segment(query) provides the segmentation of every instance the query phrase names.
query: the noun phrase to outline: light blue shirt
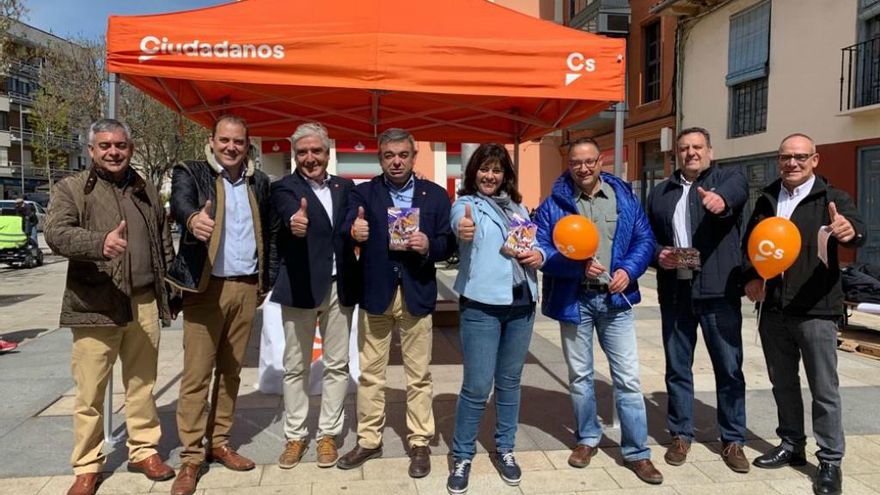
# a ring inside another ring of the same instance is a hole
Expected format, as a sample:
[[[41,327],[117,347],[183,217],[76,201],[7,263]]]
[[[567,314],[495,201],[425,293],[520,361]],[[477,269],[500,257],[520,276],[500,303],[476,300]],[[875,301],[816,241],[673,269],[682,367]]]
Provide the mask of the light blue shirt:
[[[241,176],[233,182],[224,170],[223,175],[223,181],[225,196],[223,229],[220,233],[221,237],[218,252],[212,270],[212,275],[222,277],[252,275],[257,273],[258,267],[256,238],[246,179],[244,175],[245,171],[243,166]]]
[[[391,182],[383,174],[383,178],[388,188],[394,206],[400,208],[409,208],[412,204],[414,192],[414,174],[411,173],[407,182],[399,188]]]
[[[465,213],[465,205],[470,205],[473,220],[476,226],[475,238],[472,242],[458,240],[461,259],[458,272],[453,289],[457,293],[480,303],[494,305],[510,305],[513,301],[512,287],[514,278],[511,260],[500,253],[500,249],[504,243],[508,233],[504,218],[500,217],[497,211],[482,198],[472,195],[467,195],[459,197],[452,206],[450,222],[454,233],[458,234],[458,225]],[[527,281],[533,301],[537,301],[538,291],[536,270],[524,267]],[[518,208],[523,218],[528,218],[528,211],[520,204]]]

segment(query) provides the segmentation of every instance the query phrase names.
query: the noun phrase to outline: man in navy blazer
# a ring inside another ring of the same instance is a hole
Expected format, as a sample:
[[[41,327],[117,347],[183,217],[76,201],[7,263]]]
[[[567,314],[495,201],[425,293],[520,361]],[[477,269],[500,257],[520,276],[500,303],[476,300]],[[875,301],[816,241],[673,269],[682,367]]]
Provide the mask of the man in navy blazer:
[[[415,177],[413,170],[417,152],[413,137],[403,129],[388,129],[379,136],[379,160],[384,174],[354,188],[344,226],[359,246],[364,278],[362,307],[365,311],[360,319],[358,342],[361,371],[357,399],[358,423],[358,445],[339,460],[337,466],[343,469],[354,468],[382,454],[382,428],[385,422],[384,384],[393,327],[399,328],[407,386],[407,422],[411,461],[409,471],[411,478],[425,477],[430,471],[430,452],[428,445],[435,431],[432,409],[432,383],[429,367],[432,343],[432,313],[435,309],[437,290],[434,263],[448,258],[456,246],[450,226],[450,203],[445,190],[432,182]],[[418,208],[418,230],[406,237],[405,250],[389,250],[389,211],[391,207]]]
[[[297,465],[308,448],[306,422],[309,407],[308,384],[316,322],[321,332],[324,367],[322,381],[322,402],[317,435],[317,462],[319,467],[332,467],[338,459],[335,437],[342,432],[344,417],[343,403],[346,395],[349,375],[349,340],[354,306],[358,303],[361,285],[352,239],[342,228],[353,184],[351,180],[327,174],[331,143],[325,127],[318,123],[305,123],[298,127],[292,137],[292,152],[296,166],[293,173],[274,183],[271,188],[271,204],[286,227],[278,230],[277,245],[281,264],[270,300],[281,305],[285,336],[283,392],[285,409],[284,432],[287,442],[278,462],[280,468],[289,469]]]

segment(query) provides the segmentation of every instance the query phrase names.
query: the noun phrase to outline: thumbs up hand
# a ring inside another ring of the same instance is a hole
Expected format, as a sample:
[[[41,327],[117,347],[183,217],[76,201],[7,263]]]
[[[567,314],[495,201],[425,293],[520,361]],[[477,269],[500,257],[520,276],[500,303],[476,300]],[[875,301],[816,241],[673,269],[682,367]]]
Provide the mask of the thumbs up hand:
[[[465,210],[464,217],[459,220],[457,232],[459,239],[466,242],[472,242],[475,235],[475,224],[472,218],[471,207],[469,204],[465,204]]]
[[[855,231],[850,221],[842,215],[838,213],[835,202],[829,202],[828,207],[830,222],[831,234],[840,242],[845,243],[851,241],[855,236]]]
[[[117,227],[109,232],[104,239],[103,254],[107,259],[113,259],[124,253],[127,247],[127,242],[125,238],[126,221],[122,220]]]
[[[707,191],[701,187],[697,186],[697,191],[702,201],[704,208],[710,212],[717,215],[723,213],[726,208],[726,204],[723,198],[713,191]]]
[[[300,207],[290,219],[290,228],[293,235],[300,237],[305,237],[307,232],[309,222],[307,215],[307,201],[305,197],[303,197],[300,203]]]
[[[206,242],[210,239],[214,229],[214,222],[212,218],[212,202],[209,198],[205,203],[202,209],[197,213],[191,216],[188,224],[188,229],[192,232],[195,237],[201,241]]]
[[[358,214],[352,226],[351,235],[354,240],[358,242],[367,242],[369,235],[369,225],[365,218],[365,213],[364,209],[361,205],[358,209]]]

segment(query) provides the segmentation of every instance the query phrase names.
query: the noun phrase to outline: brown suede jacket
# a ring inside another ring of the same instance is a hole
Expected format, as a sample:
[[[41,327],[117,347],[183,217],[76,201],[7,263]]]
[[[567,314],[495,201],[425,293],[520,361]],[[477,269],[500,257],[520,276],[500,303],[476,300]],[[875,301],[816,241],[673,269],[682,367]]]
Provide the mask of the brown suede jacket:
[[[103,255],[104,241],[109,232],[116,228],[123,219],[122,207],[118,202],[115,185],[99,177],[94,167],[66,178],[53,186],[45,229],[46,242],[54,252],[68,258],[69,263],[59,325],[66,327],[87,326],[120,326],[129,323],[133,317],[130,304],[131,286],[128,256],[120,256],[111,260]],[[171,318],[167,288],[164,279],[166,268],[173,259],[174,251],[169,225],[165,220],[164,209],[154,185],[145,181],[136,173],[132,173],[134,205],[144,214],[151,241],[150,250],[160,317],[166,326]]]

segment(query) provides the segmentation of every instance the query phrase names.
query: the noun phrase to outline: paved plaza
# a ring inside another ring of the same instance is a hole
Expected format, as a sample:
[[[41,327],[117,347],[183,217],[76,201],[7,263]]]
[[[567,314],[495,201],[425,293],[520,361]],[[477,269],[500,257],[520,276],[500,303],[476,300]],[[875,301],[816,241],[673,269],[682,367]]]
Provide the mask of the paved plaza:
[[[642,384],[648,409],[649,433],[655,463],[666,479],[661,486],[648,487],[622,466],[618,447],[619,431],[613,425],[610,380],[605,356],[597,352],[597,391],[602,419],[607,425],[601,451],[586,470],[570,468],[566,461],[572,441],[573,420],[557,323],[540,316],[537,320],[524,375],[517,457],[525,472],[520,487],[507,487],[496,473],[484,452],[493,448],[493,416],[491,403],[484,420],[470,482],[470,494],[725,494],[810,494],[810,476],[817,465],[814,442],[808,444],[808,464],[805,468],[755,469],[745,475],[731,472],[720,459],[715,422],[714,378],[708,356],[701,342],[695,360],[697,442],[685,465],[675,468],[663,462],[666,400],[660,317],[652,272],[643,277],[643,302],[636,309]],[[73,385],[69,370],[71,335],[67,329],[56,329],[66,266],[65,260],[49,255],[46,266],[32,270],[0,269],[0,334],[23,343],[17,351],[0,357],[0,494],[64,494],[74,478],[67,462],[73,441],[72,425]],[[384,457],[349,471],[317,468],[313,441],[303,463],[288,471],[274,465],[283,446],[281,397],[256,391],[259,333],[252,337],[246,362],[232,443],[259,464],[255,470],[241,474],[215,464],[199,484],[198,494],[307,494],[321,495],[446,494],[447,456],[451,442],[455,404],[461,381],[461,358],[456,327],[437,327],[434,333],[433,373],[437,434],[431,446],[434,456],[432,474],[418,481],[407,477],[404,378],[397,341],[393,349],[388,379],[388,417],[384,442]],[[880,424],[880,360],[838,352],[847,446],[843,467],[845,494],[880,493]],[[748,443],[745,454],[751,459],[778,442],[774,433],[776,414],[762,353],[755,339],[755,314],[744,304],[745,375],[747,382]],[[160,451],[176,468],[179,450],[174,417],[183,356],[181,324],[179,320],[163,331],[156,393],[164,432]],[[102,494],[168,492],[172,482],[155,483],[125,470],[126,455],[124,442],[109,446],[108,476],[98,492]],[[124,416],[119,365],[114,375],[114,433],[122,437]],[[343,453],[355,445],[354,395],[347,399],[345,435],[340,449]],[[455,299],[450,290],[455,271],[440,270],[441,298]],[[880,330],[880,317],[855,315],[850,323]],[[319,402],[313,397],[309,428],[314,430]]]

